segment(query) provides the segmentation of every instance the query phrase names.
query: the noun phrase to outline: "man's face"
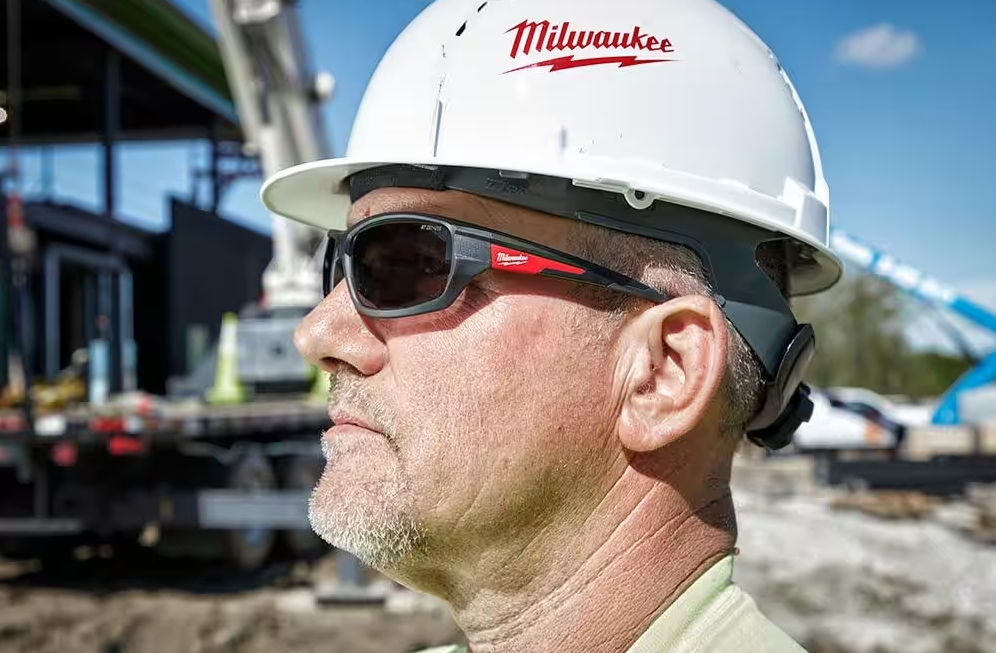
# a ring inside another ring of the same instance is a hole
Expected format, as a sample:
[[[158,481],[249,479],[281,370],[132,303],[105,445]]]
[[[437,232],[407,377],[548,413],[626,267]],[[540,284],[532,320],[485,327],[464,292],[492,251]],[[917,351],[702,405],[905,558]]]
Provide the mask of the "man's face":
[[[592,507],[605,492],[606,472],[619,455],[611,437],[617,400],[612,397],[614,328],[609,319],[570,298],[577,285],[565,281],[490,271],[478,277],[451,307],[439,312],[407,318],[376,320],[358,315],[342,282],[301,324],[295,342],[305,358],[333,372],[329,411],[340,414],[338,423],[356,420],[370,428],[340,425],[322,438],[328,465],[313,495],[310,513],[315,531],[330,543],[351,552],[379,569],[405,569],[426,555],[446,559],[538,532],[565,511]],[[568,221],[480,200],[466,194],[383,188],[366,196],[353,207],[350,223],[387,211],[413,211],[458,219],[563,249]]]

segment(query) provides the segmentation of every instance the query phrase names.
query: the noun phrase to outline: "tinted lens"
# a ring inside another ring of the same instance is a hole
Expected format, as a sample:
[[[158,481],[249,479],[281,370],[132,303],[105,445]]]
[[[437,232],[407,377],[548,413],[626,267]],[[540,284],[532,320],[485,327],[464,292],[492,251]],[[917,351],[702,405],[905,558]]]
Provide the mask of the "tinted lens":
[[[374,309],[395,309],[408,308],[440,297],[446,289],[451,266],[450,230],[435,223],[404,222],[382,224],[365,230],[357,235],[353,244],[352,261],[356,292],[363,303]]]

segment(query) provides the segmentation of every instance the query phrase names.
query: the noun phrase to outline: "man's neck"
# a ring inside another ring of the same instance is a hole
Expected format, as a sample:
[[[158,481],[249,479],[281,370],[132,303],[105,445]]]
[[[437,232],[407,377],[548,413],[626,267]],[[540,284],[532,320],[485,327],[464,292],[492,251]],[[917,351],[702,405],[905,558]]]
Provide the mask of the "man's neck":
[[[630,467],[601,504],[585,520],[567,520],[545,529],[529,541],[477,557],[472,566],[447,577],[442,594],[452,607],[457,622],[467,636],[473,653],[486,653],[495,651],[579,653],[586,651],[624,653],[669,605],[708,568],[732,552],[735,536],[732,499],[723,483],[697,488],[693,496],[682,495],[670,485],[641,475]]]

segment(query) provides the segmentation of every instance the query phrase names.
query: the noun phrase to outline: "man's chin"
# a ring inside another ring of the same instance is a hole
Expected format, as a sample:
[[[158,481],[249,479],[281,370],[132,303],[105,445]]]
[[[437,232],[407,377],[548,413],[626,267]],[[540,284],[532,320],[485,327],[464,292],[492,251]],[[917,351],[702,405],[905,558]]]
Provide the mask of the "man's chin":
[[[376,570],[384,572],[401,568],[418,553],[422,539],[421,532],[411,514],[403,509],[405,502],[392,503],[387,497],[374,498],[369,495],[347,497],[342,494],[334,494],[320,483],[313,492],[309,504],[309,518],[313,531],[324,541],[334,547],[352,554],[365,564]]]

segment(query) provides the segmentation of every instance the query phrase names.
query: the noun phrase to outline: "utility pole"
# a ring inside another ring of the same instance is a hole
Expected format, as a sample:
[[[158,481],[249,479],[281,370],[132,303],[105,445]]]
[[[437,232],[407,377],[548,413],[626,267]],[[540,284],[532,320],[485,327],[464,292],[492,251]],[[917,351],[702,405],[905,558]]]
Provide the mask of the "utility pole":
[[[32,394],[33,355],[28,328],[28,271],[35,247],[34,234],[25,223],[19,180],[20,175],[17,151],[21,128],[22,110],[21,65],[21,0],[7,0],[8,109],[7,111],[10,159],[9,182],[10,190],[5,194],[7,218],[6,240],[5,247],[10,267],[10,302],[12,317],[11,342],[7,343],[8,349],[19,360],[23,378],[24,407],[27,430],[33,431],[34,425]]]

